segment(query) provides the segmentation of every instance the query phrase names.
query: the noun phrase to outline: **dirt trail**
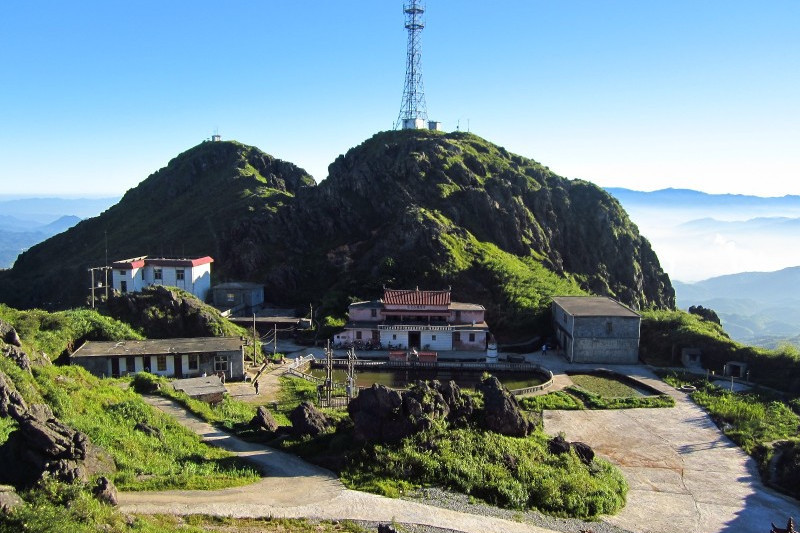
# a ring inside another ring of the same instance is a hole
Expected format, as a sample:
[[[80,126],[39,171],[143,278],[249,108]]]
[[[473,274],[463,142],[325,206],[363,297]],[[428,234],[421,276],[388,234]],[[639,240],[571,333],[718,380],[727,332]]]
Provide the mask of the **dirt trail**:
[[[388,498],[346,489],[332,472],[310,464],[294,456],[258,444],[246,442],[211,426],[188,413],[178,404],[160,397],[146,397],[147,402],[167,413],[210,443],[228,450],[252,462],[260,468],[266,477],[248,486],[212,491],[123,492],[119,496],[120,510],[131,513],[188,515],[193,514],[239,517],[273,517],[339,520],[344,519],[418,524],[450,529],[467,533],[485,533],[491,531],[501,531],[509,533],[555,533],[550,530],[531,525],[497,518],[457,512],[408,501]]]

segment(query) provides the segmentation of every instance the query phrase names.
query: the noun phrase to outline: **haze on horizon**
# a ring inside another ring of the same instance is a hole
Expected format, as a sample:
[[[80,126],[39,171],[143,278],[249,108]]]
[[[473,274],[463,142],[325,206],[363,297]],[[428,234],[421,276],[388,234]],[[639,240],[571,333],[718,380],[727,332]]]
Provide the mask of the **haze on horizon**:
[[[273,3],[231,4],[201,0],[193,3],[144,1],[132,5],[92,0],[76,4],[39,1],[9,3],[0,22],[0,44],[4,52],[4,126],[0,134],[0,181],[2,194],[123,194],[178,154],[218,131],[226,139],[235,139],[302,166],[320,181],[336,156],[381,130],[391,129],[399,111],[404,73],[406,33],[403,27],[402,2],[354,1],[344,9],[337,3]],[[587,179],[600,185],[649,190],[671,187],[766,196],[800,194],[800,151],[796,150],[800,120],[800,53],[796,31],[800,3],[784,0],[767,3],[678,1],[655,6],[626,0],[609,5],[587,1],[553,3],[512,0],[495,9],[475,1],[431,0],[427,6],[427,25],[423,35],[423,66],[429,117],[443,122],[445,130],[467,129],[518,154],[538,160],[565,177]]]

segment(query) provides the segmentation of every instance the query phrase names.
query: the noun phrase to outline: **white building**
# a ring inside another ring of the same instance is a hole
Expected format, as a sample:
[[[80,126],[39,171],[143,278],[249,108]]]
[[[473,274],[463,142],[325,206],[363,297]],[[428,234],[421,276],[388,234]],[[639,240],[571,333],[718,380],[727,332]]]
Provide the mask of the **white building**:
[[[434,291],[384,289],[384,299],[354,303],[349,306],[349,320],[343,332],[333,339],[338,342],[379,342],[385,347],[439,351],[461,350],[466,351],[486,351],[489,328],[485,321],[485,308],[477,304],[451,302],[450,290]]]
[[[154,285],[161,285],[177,287],[186,291],[205,301],[211,286],[211,268],[212,258],[207,256],[193,259],[150,258],[145,256],[112,262],[112,288],[120,293],[133,292],[138,292],[147,287]]]

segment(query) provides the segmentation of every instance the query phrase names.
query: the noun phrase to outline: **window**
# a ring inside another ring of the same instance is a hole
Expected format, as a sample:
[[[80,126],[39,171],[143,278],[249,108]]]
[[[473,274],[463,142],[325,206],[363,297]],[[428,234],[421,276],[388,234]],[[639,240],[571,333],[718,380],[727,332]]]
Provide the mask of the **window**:
[[[229,303],[234,303],[235,301],[235,297],[236,297],[235,293],[227,293],[226,296],[226,302]]]
[[[612,320],[611,322],[610,320],[606,322],[606,333],[610,334],[611,332],[612,334],[613,327]]]
[[[356,331],[356,338],[357,340],[361,340],[362,338],[362,332],[360,331]]]
[[[188,357],[188,369],[191,370],[198,370],[199,366],[198,357],[198,355],[194,354],[190,354]]]
[[[184,269],[177,269],[176,272],[176,280],[179,281],[184,281],[185,277],[185,273]]]
[[[126,360],[126,371],[129,373],[134,373],[135,371],[135,357],[133,356],[127,356],[125,360]]]
[[[228,356],[223,356],[217,355],[214,359],[214,372],[226,372],[228,369]]]
[[[475,335],[474,333],[470,333],[469,336],[469,342],[474,342],[475,340]]]
[[[432,335],[431,339],[433,340],[431,341],[436,341],[437,337],[436,335]]]
[[[395,334],[392,335],[392,340],[397,340],[397,335]]]
[[[127,291],[127,281],[125,280],[121,280],[120,285],[120,289],[121,293],[126,293]]]
[[[371,309],[371,316],[372,318],[376,318],[377,316],[377,309]]]
[[[126,275],[126,271],[124,270],[119,270],[118,273],[120,276],[125,277]]]
[[[460,332],[456,332],[458,331],[452,333],[452,340],[455,342],[460,342],[461,340],[460,336]]]
[[[154,268],[154,280],[158,281],[162,280],[163,277],[161,268]]]
[[[166,371],[167,369],[167,360],[166,355],[158,355],[157,358],[157,371],[162,372]]]
[[[460,310],[456,310],[455,313],[455,320],[456,322],[460,322],[461,320],[461,312]]]

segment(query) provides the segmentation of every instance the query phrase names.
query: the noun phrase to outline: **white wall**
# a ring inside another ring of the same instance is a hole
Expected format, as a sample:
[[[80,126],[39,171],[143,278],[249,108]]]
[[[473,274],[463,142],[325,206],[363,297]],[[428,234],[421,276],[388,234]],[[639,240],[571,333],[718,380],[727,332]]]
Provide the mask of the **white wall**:
[[[408,348],[408,335],[406,331],[394,330],[380,330],[380,337],[381,343],[385,348],[390,343],[393,347],[400,344],[402,348]],[[392,339],[394,335],[397,339]]]
[[[440,351],[448,351],[452,350],[452,333],[448,331],[421,331],[421,345],[423,350]],[[425,345],[429,345],[427,349]],[[434,340],[433,337],[437,337]]]

